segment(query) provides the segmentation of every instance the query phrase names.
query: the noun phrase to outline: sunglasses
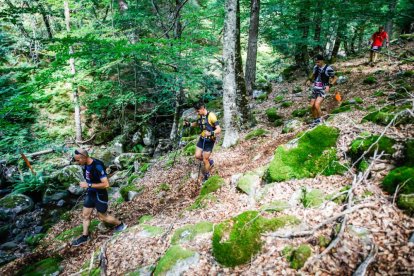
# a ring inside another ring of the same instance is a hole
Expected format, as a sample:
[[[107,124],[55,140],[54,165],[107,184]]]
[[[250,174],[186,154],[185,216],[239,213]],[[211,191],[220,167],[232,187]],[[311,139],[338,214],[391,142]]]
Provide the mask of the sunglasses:
[[[74,151],[75,155],[81,155],[86,157],[87,156],[83,154],[76,150]]]

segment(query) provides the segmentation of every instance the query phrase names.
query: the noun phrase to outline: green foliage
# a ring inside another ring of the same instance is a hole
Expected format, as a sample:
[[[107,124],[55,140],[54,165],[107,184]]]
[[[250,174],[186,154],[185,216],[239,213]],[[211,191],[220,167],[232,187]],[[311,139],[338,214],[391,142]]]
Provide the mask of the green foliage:
[[[193,156],[195,154],[196,150],[196,145],[192,143],[187,144],[184,148],[184,155],[187,156]]]
[[[155,276],[160,275],[166,275],[166,274],[179,260],[183,260],[192,257],[195,253],[195,252],[188,250],[184,249],[178,245],[174,245],[169,248],[164,255],[159,261],[156,267],[153,275]]]
[[[404,164],[408,166],[413,166],[414,168],[414,139],[410,139],[406,141],[404,149]]]
[[[281,116],[277,113],[277,109],[275,107],[271,107],[273,108],[270,108],[266,110],[266,114],[268,118],[269,121],[272,122],[273,122],[278,119],[281,119]]]
[[[295,110],[292,112],[292,116],[295,117],[303,117],[308,114],[309,114],[309,109],[307,108],[303,108]]]
[[[162,183],[157,187],[156,191],[158,192],[163,191],[168,191],[170,190],[170,186],[166,183]]]
[[[26,237],[24,240],[27,244],[33,247],[37,246],[46,235],[47,234],[41,233],[40,234],[36,234],[32,236]]]
[[[278,119],[274,121],[274,125],[275,127],[282,126],[284,123],[282,119]]]
[[[349,105],[344,105],[346,106],[341,106],[332,110],[331,113],[333,114],[337,114],[339,113],[351,111],[351,107],[353,106]]]
[[[283,101],[284,100],[284,96],[283,95],[279,95],[275,97],[274,100],[275,103],[279,103]]]
[[[264,211],[271,212],[279,212],[284,210],[290,208],[290,206],[288,202],[284,201],[273,201],[261,207],[260,209]]]
[[[375,97],[380,97],[385,96],[385,95],[384,91],[380,90],[378,90],[372,95]]]
[[[312,252],[310,246],[306,244],[301,244],[298,248],[294,249],[293,247],[289,246],[284,248],[282,252],[290,264],[290,267],[297,270],[303,267],[307,259],[311,256]]]
[[[294,178],[298,179],[313,176],[320,173],[324,175],[331,175],[343,172],[344,168],[337,162],[336,151],[336,142],[340,132],[337,129],[328,127],[323,125],[321,125],[307,132],[299,139],[297,147],[288,150],[285,146],[279,146],[276,150],[275,155],[267,171],[267,180],[270,182],[279,182]]]
[[[377,80],[375,76],[369,75],[371,76],[367,76],[363,81],[363,84],[371,85],[377,83]]]
[[[121,187],[120,192],[121,195],[124,200],[128,200],[128,193],[131,191],[139,193],[145,188],[143,187],[138,187],[134,184],[130,184]]]
[[[42,173],[39,173],[35,175],[29,174],[31,175],[24,175],[23,180],[24,181],[18,182],[16,183],[13,188],[13,192],[15,193],[19,193],[40,192],[44,192],[47,187]]]
[[[141,224],[152,220],[154,218],[150,215],[144,215],[143,216],[142,215],[138,221],[140,225]]]
[[[263,129],[260,128],[256,129],[250,132],[245,136],[245,140],[249,140],[257,137],[265,136],[268,132],[264,129]]]
[[[410,194],[414,193],[414,168],[410,167],[398,167],[388,173],[388,175],[383,179],[382,183],[382,187],[387,193],[393,194],[396,190],[398,185],[401,194]]]
[[[406,210],[407,213],[412,216],[414,215],[414,194],[401,194],[398,199],[397,202],[398,207],[404,210]]]
[[[212,232],[213,230],[213,224],[209,222],[199,222],[199,223],[192,225],[187,225],[180,228],[175,231],[171,240],[171,244],[175,244],[193,240],[197,235],[205,233]]]
[[[56,258],[48,258],[38,262],[32,265],[27,266],[18,272],[17,275],[29,275],[36,276],[51,275],[55,275],[59,274],[62,270],[62,268],[60,264],[62,260],[61,256]]]
[[[281,104],[281,108],[282,107],[286,108],[289,107],[293,105],[293,102],[291,101],[285,101]]]
[[[162,235],[165,231],[163,228],[155,226],[145,224],[141,224],[141,226],[143,230],[146,234],[148,236],[153,237]]]
[[[64,231],[57,236],[56,237],[57,240],[65,242],[70,240],[76,237],[81,235],[83,230],[83,226],[82,224],[75,227]],[[93,232],[97,227],[99,223],[99,220],[95,219],[94,218],[91,222],[89,229],[90,232]]]
[[[193,205],[189,208],[190,210],[200,208],[202,208],[206,201],[207,200],[212,199],[211,194],[221,188],[225,183],[224,179],[217,175],[213,175],[215,176],[212,176],[204,183],[202,187],[199,195],[196,199]]]
[[[299,221],[294,217],[290,216],[286,216],[270,219],[263,218],[257,211],[247,211],[233,218],[223,222],[215,226],[212,240],[213,254],[216,260],[221,264],[227,267],[234,267],[249,262],[253,256],[257,254],[261,249],[262,243],[261,238],[261,234],[268,231],[272,231],[290,224],[297,224]]]

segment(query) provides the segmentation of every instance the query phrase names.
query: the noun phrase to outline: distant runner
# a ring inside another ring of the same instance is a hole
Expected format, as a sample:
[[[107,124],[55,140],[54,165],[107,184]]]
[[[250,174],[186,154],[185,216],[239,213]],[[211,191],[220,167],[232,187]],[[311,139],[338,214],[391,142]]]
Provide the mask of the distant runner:
[[[326,93],[330,91],[330,86],[336,82],[337,78],[333,69],[330,65],[325,64],[324,59],[322,55],[317,55],[315,58],[315,62],[316,64],[313,69],[313,73],[309,77],[305,84],[305,85],[309,85],[313,83],[311,99],[310,103],[311,111],[314,120],[311,125],[314,126],[322,122],[321,115],[322,117],[321,105],[323,101],[326,96]]]
[[[103,221],[109,224],[115,225],[115,231],[124,231],[128,226],[107,213],[108,205],[108,196],[107,189],[109,186],[109,182],[105,170],[105,166],[100,160],[89,157],[88,152],[83,149],[76,149],[74,157],[75,161],[80,165],[84,166],[83,172],[86,182],[80,182],[80,187],[87,188],[87,194],[85,200],[82,214],[83,218],[83,235],[72,241],[72,246],[78,246],[88,241],[89,239],[89,226],[93,209],[97,209],[99,220]]]
[[[370,55],[370,59],[369,63],[372,67],[376,61],[378,56],[378,52],[380,52],[383,45],[384,40],[386,39],[386,47],[390,46],[389,45],[389,37],[383,26],[380,26],[377,32],[374,33],[370,39],[371,45]]]
[[[210,173],[211,169],[214,165],[214,160],[209,158],[213,149],[216,139],[216,135],[220,133],[221,129],[218,121],[216,115],[212,112],[207,111],[203,102],[199,102],[194,107],[198,116],[197,121],[192,123],[184,121],[184,125],[194,127],[198,125],[201,130],[200,137],[196,146],[195,158],[204,162],[204,182],[210,177]]]

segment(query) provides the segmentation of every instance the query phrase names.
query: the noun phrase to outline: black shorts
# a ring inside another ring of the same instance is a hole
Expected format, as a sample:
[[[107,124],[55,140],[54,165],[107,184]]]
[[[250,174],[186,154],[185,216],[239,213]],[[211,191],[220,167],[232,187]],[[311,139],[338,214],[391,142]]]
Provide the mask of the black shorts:
[[[84,207],[89,208],[96,208],[96,210],[100,213],[106,213],[106,212],[108,208],[108,194],[106,189],[103,189],[99,190],[88,190],[86,197],[84,201]]]
[[[313,89],[312,92],[311,99],[317,99],[319,97],[325,98],[326,96],[325,89]]]
[[[199,141],[198,141],[196,146],[201,149],[205,152],[212,152],[214,145],[215,141],[213,141],[213,140],[200,137]]]

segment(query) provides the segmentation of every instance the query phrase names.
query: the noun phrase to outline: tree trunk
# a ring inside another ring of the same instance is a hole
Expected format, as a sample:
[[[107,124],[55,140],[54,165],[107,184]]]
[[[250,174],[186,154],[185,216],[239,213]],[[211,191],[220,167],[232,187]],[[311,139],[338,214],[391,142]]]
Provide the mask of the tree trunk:
[[[332,57],[332,59],[337,57],[340,47],[341,44],[344,40],[345,42],[345,30],[347,26],[346,22],[340,19],[339,23],[338,24],[338,28],[334,46],[332,50],[331,59]]]
[[[223,141],[223,147],[229,147],[237,143],[239,136],[239,126],[236,99],[236,62],[237,24],[237,0],[225,0],[225,20],[224,25],[223,48],[223,60],[224,64],[223,77],[223,91],[224,127],[225,133]]]
[[[75,123],[76,141],[82,141],[82,128],[81,123],[80,108],[79,101],[78,90],[75,86],[74,88],[73,79],[70,85],[73,95],[73,100],[75,108]],[[65,23],[67,32],[70,33],[70,11],[68,1],[64,1],[64,5]],[[71,74],[73,78],[74,77],[76,73],[74,57],[71,57],[69,61]],[[72,46],[69,46],[69,55],[73,56],[74,51]]]
[[[245,71],[246,90],[248,96],[252,96],[253,88],[255,83],[256,75],[257,48],[258,40],[259,21],[260,5],[260,0],[251,0],[250,20],[249,33],[247,55]]]
[[[316,4],[316,11],[314,21],[315,22],[314,39],[316,45],[315,46],[313,49],[313,55],[319,54],[323,54],[323,51],[320,39],[321,37],[321,26],[323,14],[323,11],[322,6],[320,1],[317,1]]]
[[[47,15],[45,9],[44,11],[43,5],[39,3],[38,5],[41,13],[42,17],[43,20],[48,34],[48,38],[51,39],[53,38],[53,36],[50,24],[49,19]]]
[[[248,97],[246,87],[243,70],[241,51],[240,36],[240,9],[239,0],[237,0],[236,21],[236,48],[235,59],[236,81],[236,102],[240,116],[240,121],[242,125],[247,123],[249,117],[248,102]]]
[[[297,66],[305,71],[308,76],[309,72],[308,64],[309,60],[309,55],[307,43],[308,33],[309,35],[309,25],[308,8],[309,6],[307,1],[306,0],[300,8],[298,16],[298,28],[299,30],[302,34],[302,40],[297,44],[297,48],[295,56],[295,61]]]
[[[365,29],[365,25],[362,25],[360,29],[359,28],[358,37],[358,51],[361,51],[363,48],[363,42],[364,44],[363,38]]]
[[[391,0],[388,5],[389,10],[387,23],[386,24],[385,29],[388,34],[390,40],[391,40],[393,32],[393,21],[395,14],[395,10],[397,3],[398,0]]]
[[[184,99],[184,91],[183,84],[181,80],[177,75],[176,78],[177,86],[175,94],[175,105],[174,112],[173,123],[170,134],[170,140],[173,141],[176,139],[178,131],[179,120],[181,115],[182,107]],[[182,30],[181,17],[180,10],[182,5],[181,0],[176,0],[175,3],[176,5],[173,16],[177,16],[174,23],[174,40],[181,40]],[[180,65],[176,63],[175,67],[175,71],[178,76],[179,70]],[[181,53],[178,53],[178,63],[181,58]]]

